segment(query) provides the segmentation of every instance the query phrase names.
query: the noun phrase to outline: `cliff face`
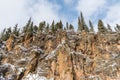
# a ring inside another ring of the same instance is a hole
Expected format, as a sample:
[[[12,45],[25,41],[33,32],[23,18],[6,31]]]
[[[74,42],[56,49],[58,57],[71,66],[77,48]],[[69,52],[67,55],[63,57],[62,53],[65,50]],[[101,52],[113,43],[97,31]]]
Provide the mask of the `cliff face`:
[[[42,33],[31,34],[29,33],[25,34],[21,34],[19,37],[11,36],[6,42],[2,42],[0,45],[0,73],[1,79],[12,80],[120,80],[120,34],[116,33],[106,34],[99,34],[87,33],[85,32],[79,33],[71,31],[59,31],[55,34],[48,33],[50,34]]]

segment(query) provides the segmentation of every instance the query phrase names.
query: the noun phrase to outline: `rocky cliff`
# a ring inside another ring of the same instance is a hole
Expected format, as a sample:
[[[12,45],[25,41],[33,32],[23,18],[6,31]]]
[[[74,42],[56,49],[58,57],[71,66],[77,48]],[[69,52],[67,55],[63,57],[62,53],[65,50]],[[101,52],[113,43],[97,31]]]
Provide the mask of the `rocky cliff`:
[[[40,33],[40,32],[35,34],[25,33],[21,34],[17,37],[13,35],[6,41],[0,43],[0,80],[120,80],[120,34],[118,33],[98,34],[84,32],[80,33],[72,31],[59,31],[55,34],[49,33]]]

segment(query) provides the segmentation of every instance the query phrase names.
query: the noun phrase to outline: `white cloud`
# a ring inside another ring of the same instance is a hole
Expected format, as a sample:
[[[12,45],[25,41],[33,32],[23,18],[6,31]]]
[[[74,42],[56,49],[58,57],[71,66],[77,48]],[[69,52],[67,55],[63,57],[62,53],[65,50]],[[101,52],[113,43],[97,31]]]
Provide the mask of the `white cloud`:
[[[107,15],[106,16],[103,20],[105,23],[109,23],[111,26],[115,26],[116,24],[120,24],[120,10],[119,12],[120,8],[120,4],[116,4],[114,5],[110,5],[112,6],[108,7]]]
[[[5,27],[9,27],[15,25],[15,24],[20,22],[22,25],[22,21],[23,22],[27,19],[27,15],[24,13],[25,11],[24,7],[25,3],[25,1],[23,0],[0,0],[0,30],[4,28]]]
[[[94,14],[95,14],[96,11],[100,11],[104,6],[104,5],[106,2],[106,0],[98,0],[100,1],[96,0],[79,0],[78,3],[77,7],[76,8],[79,14],[81,10],[82,11],[86,19],[87,18],[91,18],[89,17],[93,15]]]
[[[61,19],[65,21],[67,20],[64,17],[60,16],[59,11],[61,7],[62,6],[60,6],[56,4],[51,3],[53,2],[49,2],[49,0],[36,0],[38,1],[30,0],[0,0],[0,30],[1,30],[6,27],[12,27],[16,24],[18,23],[21,26],[23,26],[31,16],[32,18],[34,22],[34,23],[38,24],[40,21],[44,21],[44,20],[50,23],[54,20],[57,21]]]
[[[44,20],[50,23],[54,20],[57,21],[59,21],[61,19],[64,23],[65,24],[67,20],[69,23],[70,19],[69,21],[66,16],[68,14],[61,14],[60,12],[62,8],[62,4],[58,4],[49,0],[0,0],[0,30],[6,27],[14,26],[17,23],[22,26],[23,26],[31,16],[35,24],[37,24],[41,21],[45,21]],[[99,14],[106,13],[105,18],[104,16],[103,20],[104,21],[106,25],[106,23],[110,23],[112,25],[119,24],[120,22],[120,13],[119,11],[120,7],[120,3],[114,3],[111,5],[106,5],[110,3],[109,0],[77,0],[75,1],[79,3],[77,4],[70,4],[74,1],[72,0],[64,0],[64,3],[67,5],[72,5],[72,8],[70,6],[69,8],[74,10],[76,8],[76,9],[79,15],[80,11],[82,11],[85,18],[85,20],[91,19],[92,20],[96,18],[98,19],[100,17]],[[72,22],[76,27],[77,23],[77,19],[72,19],[71,23]],[[75,15],[76,14],[73,14],[73,18]],[[73,6],[75,6],[75,8],[74,8]],[[65,11],[66,12],[64,9],[63,12]]]
[[[100,1],[96,0],[78,0],[78,4],[76,8],[79,15],[80,11],[82,11],[85,18],[85,21],[86,19],[88,23],[88,19],[94,20],[99,19],[102,17],[102,19],[105,24],[105,25],[109,23],[111,26],[114,26],[112,27],[113,29],[116,24],[120,24],[120,13],[119,8],[120,10],[120,3],[118,2],[117,4],[116,2],[111,4],[112,3],[108,1],[110,0],[98,0]],[[96,20],[94,24],[96,27],[95,27],[97,30],[97,22]]]
[[[95,27],[96,32],[97,30],[97,23],[96,19],[99,19],[99,16],[100,18],[99,14],[104,13],[105,7],[106,9],[107,0],[98,0],[100,1],[96,0],[78,0],[78,5],[77,3],[76,9],[79,15],[80,15],[80,12],[82,12],[84,17],[87,24],[89,25],[89,20],[94,21],[93,23]]]
[[[54,20],[56,21],[60,20],[59,12],[60,6],[49,2],[46,0],[40,0],[40,1],[36,3],[32,6],[28,8],[28,12],[32,17],[36,24],[37,22],[37,24],[41,21],[46,21],[50,23]]]

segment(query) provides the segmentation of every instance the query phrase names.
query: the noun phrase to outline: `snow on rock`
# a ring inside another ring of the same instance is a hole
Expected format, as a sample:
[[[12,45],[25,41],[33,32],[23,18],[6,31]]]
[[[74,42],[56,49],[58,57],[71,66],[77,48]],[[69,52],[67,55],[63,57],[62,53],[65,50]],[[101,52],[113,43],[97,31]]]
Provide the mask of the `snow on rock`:
[[[76,80],[109,80],[114,76],[114,77],[118,76],[119,80],[120,61],[120,57],[119,52],[116,46],[119,46],[113,38],[110,39],[114,41],[111,41],[106,38],[109,36],[106,36],[98,34],[90,34],[84,33],[80,34],[69,30],[65,32],[67,33],[57,33],[54,35],[50,34],[42,33],[35,35],[35,37],[29,39],[29,36],[25,34],[21,34],[14,43],[15,43],[11,51],[7,51],[6,48],[6,43],[0,44],[0,59],[1,63],[0,68],[0,80],[18,80],[19,78],[22,80],[52,80],[56,79],[65,80],[73,80],[73,76]],[[30,45],[25,47],[25,43],[31,44]],[[49,46],[46,42],[49,41],[50,39],[50,41]],[[28,36],[28,39],[24,40],[25,37]],[[108,46],[108,49],[106,49],[106,46]],[[51,79],[46,79],[49,77]],[[98,48],[102,46],[102,48]],[[107,77],[111,77],[109,78],[107,79]],[[17,76],[17,78],[14,77]],[[113,36],[116,37],[118,36]]]
[[[44,51],[40,48],[37,46],[32,46],[30,49],[33,51],[43,53]]]
[[[56,57],[56,51],[60,49],[65,43],[66,42],[63,42],[57,46],[56,49],[55,49],[50,53],[49,54],[45,59],[46,60],[53,58],[55,55]]]
[[[21,80],[55,80],[53,79],[54,78],[48,79],[47,78],[43,76],[39,76],[39,74],[33,74],[29,73],[24,79]]]
[[[44,59],[47,60],[53,58],[55,56],[56,50],[54,50]]]
[[[18,46],[22,51],[26,52],[28,49],[21,45],[18,45]]]
[[[25,70],[25,68],[18,68],[18,74],[19,74]]]
[[[10,68],[14,71],[15,70],[15,66],[11,64],[7,63],[5,64],[0,66],[1,69],[6,68],[4,69]]]

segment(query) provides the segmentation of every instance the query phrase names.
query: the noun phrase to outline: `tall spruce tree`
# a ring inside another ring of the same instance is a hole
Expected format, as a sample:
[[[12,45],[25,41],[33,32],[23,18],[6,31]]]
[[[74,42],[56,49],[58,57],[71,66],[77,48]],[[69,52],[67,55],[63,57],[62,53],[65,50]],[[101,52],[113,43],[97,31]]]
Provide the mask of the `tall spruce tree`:
[[[45,32],[49,32],[49,25],[48,22],[45,30],[47,31]]]
[[[115,28],[114,28],[116,32],[120,33],[120,27],[117,23]]]
[[[80,17],[78,17],[78,31],[82,31],[81,22]]]
[[[55,31],[55,28],[54,19],[51,25],[51,30],[54,34]]]
[[[120,25],[116,24],[116,28],[120,31]]]
[[[112,32],[111,26],[108,24],[107,23],[107,28],[108,32]]]
[[[74,28],[72,24],[69,25],[69,30],[74,30]]]
[[[89,32],[89,29],[87,25],[85,23],[84,26],[84,30],[87,32]]]
[[[80,17],[78,17],[78,31],[83,31],[84,29],[87,33],[89,30],[89,29],[84,20],[84,18],[82,12],[80,13]]]
[[[16,24],[13,30],[13,34],[16,34],[14,35],[19,36],[20,30],[19,28],[18,30],[18,24]]]
[[[29,32],[29,28],[31,24],[31,17],[23,28],[23,32],[22,30],[23,33]]]
[[[68,22],[66,22],[66,28],[68,31]]]
[[[46,24],[45,21],[39,23],[39,28],[38,29],[39,31],[43,31],[45,27]]]
[[[12,32],[12,30],[10,26],[9,29],[8,27],[3,36],[4,37],[3,41],[6,41],[10,36]]]
[[[81,17],[81,29],[84,30],[85,29],[84,25],[85,26],[84,18],[82,13],[82,11],[80,15]]]
[[[5,41],[6,39],[6,29],[5,27],[1,34],[1,39],[0,37],[1,41]]]
[[[99,19],[98,24],[98,32],[102,33],[106,33],[107,31],[107,30],[104,25],[101,19],[100,21]]]
[[[60,19],[59,25],[59,29],[63,29],[63,25],[61,20]]]
[[[92,22],[89,20],[90,32],[94,32],[94,28]]]
[[[28,30],[27,31],[31,33],[33,33],[34,32],[33,27],[33,23],[32,21],[29,25]]]
[[[33,27],[33,32],[35,32],[35,34],[38,30],[38,28],[35,24]]]

